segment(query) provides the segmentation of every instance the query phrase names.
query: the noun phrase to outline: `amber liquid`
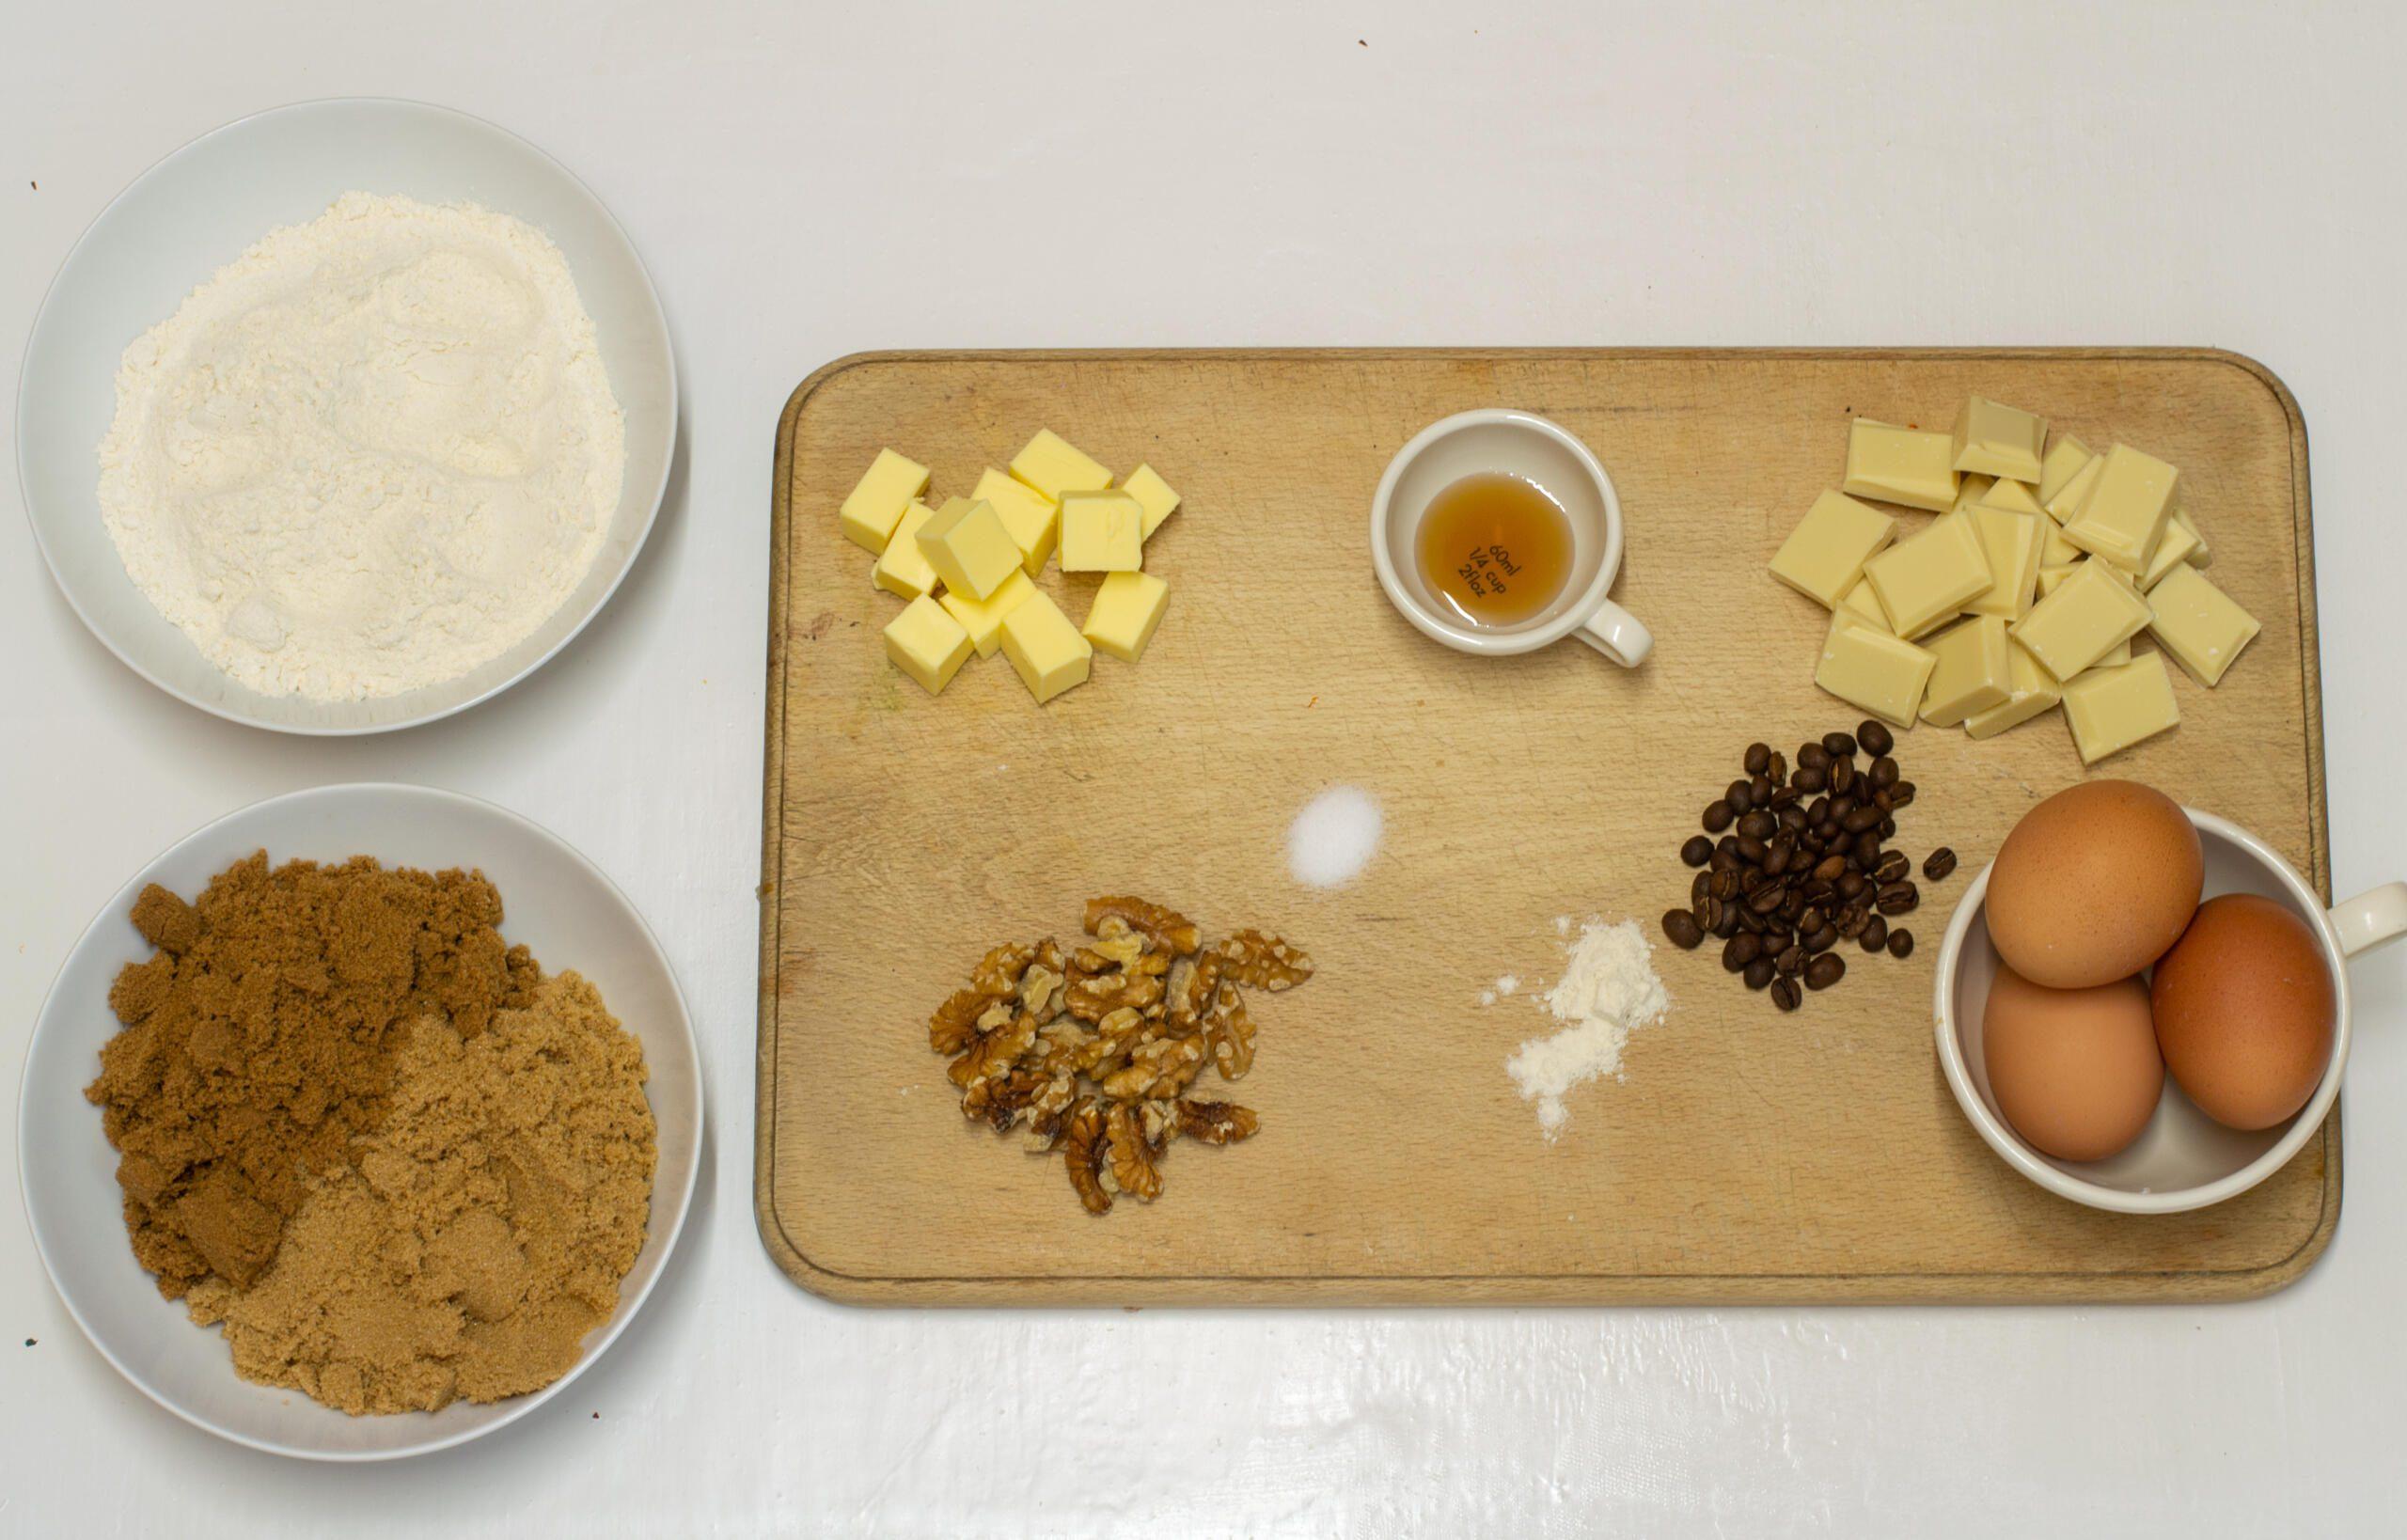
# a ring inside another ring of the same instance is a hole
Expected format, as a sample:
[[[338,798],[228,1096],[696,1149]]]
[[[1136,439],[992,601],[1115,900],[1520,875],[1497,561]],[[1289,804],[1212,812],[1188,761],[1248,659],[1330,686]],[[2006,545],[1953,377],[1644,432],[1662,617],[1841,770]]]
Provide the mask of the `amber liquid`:
[[[1571,574],[1574,546],[1572,524],[1563,508],[1532,481],[1501,473],[1479,473],[1460,479],[1439,492],[1424,514],[1416,536],[1416,558],[1424,584],[1455,619],[1472,626],[1511,626],[1543,613],[1560,596]]]

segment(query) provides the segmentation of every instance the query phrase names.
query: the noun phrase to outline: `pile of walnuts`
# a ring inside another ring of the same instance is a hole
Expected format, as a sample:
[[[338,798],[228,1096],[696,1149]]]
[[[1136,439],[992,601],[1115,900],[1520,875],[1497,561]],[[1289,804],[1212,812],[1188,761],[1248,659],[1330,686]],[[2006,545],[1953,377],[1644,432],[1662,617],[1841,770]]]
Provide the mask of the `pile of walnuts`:
[[[1109,896],[1089,901],[1082,922],[1089,940],[1066,952],[1054,939],[996,947],[929,1020],[930,1046],[952,1060],[948,1072],[966,1115],[1003,1133],[1024,1124],[1025,1146],[1034,1153],[1062,1152],[1070,1182],[1089,1213],[1107,1214],[1119,1192],[1150,1202],[1163,1189],[1158,1160],[1178,1134],[1216,1146],[1244,1139],[1259,1127],[1255,1113],[1229,1102],[1190,1098],[1187,1092],[1208,1061],[1226,1081],[1242,1077],[1253,1061],[1255,1030],[1238,986],[1281,993],[1311,978],[1312,962],[1301,951],[1259,931],[1242,930],[1211,947],[1203,946],[1199,926],[1174,911],[1135,897]]]

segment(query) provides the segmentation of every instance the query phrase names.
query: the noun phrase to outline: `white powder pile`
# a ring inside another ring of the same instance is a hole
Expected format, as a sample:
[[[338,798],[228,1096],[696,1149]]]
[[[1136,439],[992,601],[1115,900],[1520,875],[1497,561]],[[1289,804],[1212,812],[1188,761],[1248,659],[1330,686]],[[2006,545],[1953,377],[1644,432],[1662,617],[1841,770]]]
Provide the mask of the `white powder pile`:
[[[1384,822],[1377,800],[1358,787],[1340,786],[1317,794],[1297,814],[1288,835],[1288,855],[1291,872],[1298,881],[1313,887],[1331,887],[1352,880],[1366,867],[1379,845]]]
[[[533,634],[580,583],[599,554],[620,497],[624,464],[623,422],[565,259],[539,229],[480,208],[349,193],[314,222],[273,230],[125,351],[118,377],[116,420],[100,448],[101,511],[134,584],[220,668],[252,689],[328,701],[389,696],[458,678]]]
[[[1651,967],[1651,946],[1636,920],[1612,923],[1592,918],[1570,945],[1565,973],[1541,1003],[1564,1029],[1550,1035],[1525,1041],[1505,1063],[1522,1099],[1536,1101],[1539,1127],[1551,1143],[1570,1120],[1563,1096],[1573,1088],[1602,1076],[1619,1076],[1622,1052],[1631,1030],[1656,1024],[1671,1003],[1662,982]]]

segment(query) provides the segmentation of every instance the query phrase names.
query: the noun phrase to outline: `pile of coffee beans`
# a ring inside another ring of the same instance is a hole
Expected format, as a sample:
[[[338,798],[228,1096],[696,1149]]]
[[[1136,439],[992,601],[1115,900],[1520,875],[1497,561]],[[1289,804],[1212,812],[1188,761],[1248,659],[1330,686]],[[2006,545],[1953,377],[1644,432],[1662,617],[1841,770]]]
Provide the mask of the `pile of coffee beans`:
[[[1864,951],[1906,958],[1915,946],[1911,931],[1893,922],[1921,903],[1909,856],[1885,845],[1896,834],[1896,812],[1915,801],[1915,783],[1901,778],[1890,728],[1867,719],[1853,732],[1834,731],[1799,746],[1793,769],[1785,756],[1759,741],[1747,746],[1741,775],[1702,810],[1703,833],[1691,836],[1679,850],[1684,864],[1695,869],[1688,907],[1667,910],[1660,926],[1672,944],[1691,951],[1709,935],[1723,939],[1722,965],[1785,1012],[1797,1010],[1806,991],[1828,989],[1847,973],[1839,943],[1851,940]],[[1956,855],[1943,846],[1923,862],[1925,879],[1936,883],[1955,870]]]

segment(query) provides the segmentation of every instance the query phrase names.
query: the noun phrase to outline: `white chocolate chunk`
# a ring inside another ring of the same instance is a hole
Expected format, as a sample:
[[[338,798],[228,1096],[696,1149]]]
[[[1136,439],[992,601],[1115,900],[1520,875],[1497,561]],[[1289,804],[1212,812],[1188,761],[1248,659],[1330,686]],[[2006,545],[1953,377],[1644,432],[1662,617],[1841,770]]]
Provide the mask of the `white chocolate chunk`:
[[[2140,653],[2130,663],[2117,668],[2091,668],[2065,685],[2061,703],[2084,765],[2095,763],[2179,724],[2179,712],[2161,653]]]

